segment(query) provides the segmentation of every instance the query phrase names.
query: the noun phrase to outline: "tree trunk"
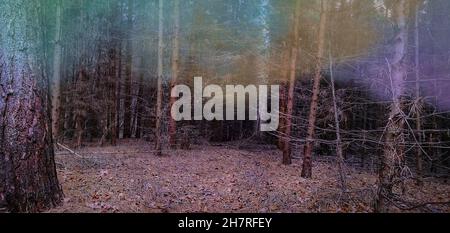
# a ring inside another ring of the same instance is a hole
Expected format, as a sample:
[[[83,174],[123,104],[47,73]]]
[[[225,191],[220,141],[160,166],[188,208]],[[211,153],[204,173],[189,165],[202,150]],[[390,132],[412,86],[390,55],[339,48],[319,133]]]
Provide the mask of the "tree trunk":
[[[119,43],[118,49],[117,64],[118,66],[116,70],[116,87],[115,91],[116,91],[115,95],[116,109],[116,120],[115,118],[116,126],[115,124],[116,130],[116,139],[120,139],[121,119],[121,111],[122,84],[121,86],[122,80],[122,45],[120,41]]]
[[[420,52],[419,54],[420,49],[419,26],[419,17],[420,5],[421,4],[417,3],[415,13],[415,27],[414,31],[415,43],[415,76],[416,82],[415,93],[416,103],[418,107],[422,106],[422,103],[420,91]],[[421,109],[416,107],[416,131],[417,131],[416,135],[417,145],[416,158],[417,168],[416,166],[417,172],[417,184],[422,186],[422,172],[423,168],[422,163],[422,150],[421,144],[423,140],[422,134]]]
[[[111,50],[110,57],[110,61],[111,65],[110,70],[110,75],[112,87],[110,91],[111,93],[111,101],[112,99],[111,107],[110,126],[109,124],[111,134],[110,141],[114,147],[117,143],[117,134],[118,134],[116,125],[117,115],[118,115],[117,108],[117,102],[118,94],[117,92],[119,83],[118,82],[118,77],[117,73],[118,67],[117,57],[118,57],[116,46],[113,46],[115,47]]]
[[[53,58],[53,75],[51,88],[52,112],[52,132],[53,140],[57,141],[58,139],[60,118],[61,98],[61,57],[62,53],[61,38],[61,28],[62,10],[61,1],[59,0],[56,3],[56,18],[55,35],[54,42],[55,44]]]
[[[330,71],[331,85],[333,101],[334,113],[335,126],[336,134],[336,148],[337,156],[338,170],[341,188],[342,192],[346,192],[346,175],[344,159],[343,154],[341,136],[340,131],[340,127],[339,110],[337,104],[335,86],[334,76],[333,69],[333,59],[330,51],[329,59],[330,61]]]
[[[6,12],[12,13],[12,17],[6,19],[0,14],[0,22],[4,25],[8,25],[14,33],[7,37],[0,38],[2,46],[0,66],[0,210],[11,212],[38,212],[55,206],[61,203],[63,194],[57,178],[52,140],[51,105],[51,99],[49,91],[50,80],[43,76],[42,67],[42,54],[33,41],[37,39],[44,40],[40,37],[31,39],[30,35],[37,27],[34,21],[27,20],[39,18],[37,12],[29,9],[40,9],[35,5],[40,3],[20,0],[0,2],[0,8]],[[38,31],[35,35],[40,35]]]
[[[301,175],[304,178],[311,178],[312,174],[312,152],[314,144],[316,116],[317,117],[318,100],[320,89],[321,74],[324,49],[326,28],[327,19],[328,15],[327,2],[322,0],[321,3],[321,11],[319,27],[318,38],[318,48],[316,58],[317,59],[314,77],[313,90],[309,116],[306,143],[304,151],[303,163]]]
[[[128,3],[128,28],[130,31],[130,36],[127,41],[126,47],[126,51],[127,57],[126,56],[125,81],[125,90],[124,111],[123,134],[123,138],[130,138],[132,133],[132,94],[132,67],[133,63],[132,54],[132,47],[131,32],[133,24],[132,16],[133,12],[133,1],[129,0]]]
[[[158,55],[157,78],[157,97],[156,116],[155,139],[155,148],[157,157],[162,155],[161,142],[162,138],[161,137],[162,111],[162,101],[163,95],[162,91],[163,67],[163,23],[164,18],[163,17],[163,0],[159,0],[159,21],[158,44]]]
[[[287,102],[286,86],[283,81],[280,86],[280,117],[278,133],[278,144],[277,144],[279,149],[282,150],[284,149],[285,133],[285,118]]]
[[[180,17],[179,6],[179,0],[175,0],[174,5],[174,36],[173,40],[172,61],[172,78],[170,88],[174,88],[177,83],[178,76],[179,72],[179,28],[180,26],[179,21]],[[169,118],[169,143],[171,147],[176,146],[176,134],[177,130],[176,126],[176,122],[170,115]],[[175,103],[176,99],[175,97],[170,97],[169,114],[173,104]]]
[[[144,87],[143,80],[144,76],[142,73],[139,80],[139,87],[136,105],[136,125],[135,138],[141,138],[142,126],[142,117],[144,110],[144,104],[143,100],[144,96]]]
[[[301,1],[297,1],[295,11],[294,17],[293,38],[291,50],[290,55],[291,55],[290,59],[289,78],[289,84],[287,92],[287,101],[285,121],[285,131],[283,147],[283,164],[288,165],[292,163],[291,154],[291,141],[292,119],[293,109],[294,95],[296,79],[296,72],[297,58],[299,47],[299,31],[300,5]]]
[[[395,2],[394,14],[397,31],[395,41],[393,58],[388,63],[392,91],[393,99],[390,109],[388,125],[386,127],[386,135],[384,152],[381,158],[381,163],[378,180],[378,190],[377,197],[375,201],[375,212],[388,212],[388,201],[392,194],[392,190],[396,183],[400,181],[400,177],[404,164],[404,160],[403,149],[405,144],[403,131],[406,117],[403,108],[402,97],[405,91],[404,86],[404,80],[406,76],[406,67],[405,67],[407,48],[407,25],[406,21],[408,5],[406,0],[399,0]]]

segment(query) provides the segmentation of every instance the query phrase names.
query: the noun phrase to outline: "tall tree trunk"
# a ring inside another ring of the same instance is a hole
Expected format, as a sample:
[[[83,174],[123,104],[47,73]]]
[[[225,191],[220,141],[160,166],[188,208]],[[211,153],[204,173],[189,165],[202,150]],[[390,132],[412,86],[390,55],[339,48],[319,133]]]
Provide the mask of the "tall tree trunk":
[[[159,21],[158,44],[158,55],[157,78],[157,97],[156,116],[155,139],[156,143],[155,144],[156,156],[162,156],[161,142],[162,138],[161,137],[162,111],[162,101],[163,95],[162,91],[163,67],[163,29],[164,31],[163,24],[163,0],[159,0]]]
[[[125,76],[125,88],[124,111],[123,134],[123,138],[130,138],[132,133],[132,85],[133,82],[132,77],[132,68],[133,64],[132,53],[132,46],[131,33],[133,25],[133,1],[129,0],[128,3],[128,29],[130,30],[129,35],[126,46],[126,52],[127,56],[126,61]]]
[[[120,139],[121,119],[121,110],[122,84],[122,45],[120,41],[119,43],[118,49],[117,64],[118,66],[116,70],[116,87],[115,91],[116,91],[115,95],[116,109],[116,115],[115,113],[116,119],[115,118],[116,126],[115,124],[116,129],[116,139]]]
[[[328,13],[327,1],[321,0],[321,10],[319,27],[318,38],[318,45],[316,59],[317,59],[314,77],[313,90],[309,116],[308,123],[309,121],[307,132],[306,144],[304,150],[302,171],[300,175],[304,178],[311,178],[312,174],[312,153],[314,144],[315,130],[315,125],[317,116],[318,100],[320,90],[320,86],[322,66],[323,57],[325,44],[326,28]]]
[[[420,47],[419,28],[419,24],[420,4],[416,2],[415,17],[415,26],[414,30],[415,46],[415,77],[416,81],[415,86],[416,84],[415,90],[416,106],[421,108],[422,104],[420,89]],[[416,107],[416,132],[417,130],[416,137],[418,145],[416,153],[417,173],[417,184],[422,186],[422,172],[423,168],[422,163],[422,149],[421,144],[423,140],[422,134],[421,109]]]
[[[54,40],[55,46],[54,45],[53,64],[53,75],[51,88],[52,112],[52,132],[53,140],[57,141],[58,139],[60,118],[61,98],[61,57],[62,53],[61,38],[61,27],[62,11],[61,0],[56,0],[56,15],[55,36]]]
[[[116,122],[118,113],[117,110],[117,104],[118,94],[117,92],[119,84],[118,74],[117,69],[118,71],[118,56],[116,48],[114,45],[112,51],[111,49],[110,57],[110,61],[111,65],[110,70],[110,80],[112,88],[111,88],[110,92],[111,100],[112,100],[111,107],[110,126],[109,124],[111,134],[110,137],[110,142],[114,147],[117,143],[117,137],[118,133],[116,125],[118,124]]]
[[[174,36],[173,40],[172,61],[172,78],[170,88],[174,88],[177,83],[178,76],[179,72],[179,29],[180,25],[179,21],[180,19],[179,0],[174,0]],[[176,121],[169,115],[169,143],[171,147],[176,146],[176,134],[177,130]],[[170,97],[170,103],[169,110],[175,102],[176,98],[174,97]],[[168,111],[170,115],[170,110]]]
[[[9,26],[14,33],[7,37],[0,38],[2,46],[0,66],[0,209],[9,212],[35,212],[50,208],[60,204],[63,194],[57,178],[52,141],[51,122],[51,99],[49,91],[50,81],[44,74],[42,54],[31,35],[42,35],[34,30],[39,27],[27,18],[39,19],[39,15],[31,9],[40,9],[37,2],[31,2],[22,0],[0,2],[0,8],[6,12],[11,12],[10,17],[5,19],[4,15],[0,15],[0,24]],[[38,36],[38,40],[44,40],[44,36]]]
[[[393,58],[388,63],[389,71],[389,77],[391,84],[393,99],[390,109],[388,125],[386,127],[386,135],[384,152],[381,158],[381,163],[378,180],[378,190],[377,197],[375,201],[375,212],[388,212],[388,201],[392,194],[392,190],[395,184],[399,182],[401,170],[403,169],[404,161],[403,149],[405,144],[403,131],[405,122],[405,114],[402,109],[403,109],[402,97],[405,91],[404,86],[404,80],[406,76],[406,66],[405,68],[407,49],[407,38],[408,40],[406,18],[407,16],[408,0],[397,0],[394,6],[394,13],[397,32],[395,39]]]
[[[294,95],[296,80],[296,74],[297,58],[299,47],[299,31],[300,9],[301,11],[300,5],[301,1],[297,1],[295,11],[294,17],[293,38],[291,50],[290,55],[291,55],[290,60],[289,80],[289,84],[287,92],[287,101],[285,121],[285,139],[283,145],[283,159],[282,164],[288,165],[292,163],[291,152],[291,141],[292,119],[293,109]]]

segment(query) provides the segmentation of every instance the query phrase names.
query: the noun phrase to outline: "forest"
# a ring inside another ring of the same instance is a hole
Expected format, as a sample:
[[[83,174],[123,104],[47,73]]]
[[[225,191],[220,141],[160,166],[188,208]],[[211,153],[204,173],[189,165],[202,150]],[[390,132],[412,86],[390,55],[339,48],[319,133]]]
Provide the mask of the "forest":
[[[133,212],[156,213],[410,213],[450,213],[450,207],[450,68],[450,0],[107,0],[0,0],[0,212],[100,213]]]

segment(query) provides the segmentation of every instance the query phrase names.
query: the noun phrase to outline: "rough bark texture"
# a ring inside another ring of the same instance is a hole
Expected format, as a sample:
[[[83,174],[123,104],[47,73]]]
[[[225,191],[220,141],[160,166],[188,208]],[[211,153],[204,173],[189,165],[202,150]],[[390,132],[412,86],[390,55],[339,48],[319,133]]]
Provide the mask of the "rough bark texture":
[[[388,61],[389,73],[389,78],[391,82],[392,96],[392,103],[390,109],[388,125],[386,127],[386,133],[384,154],[382,155],[378,181],[378,192],[374,208],[376,212],[388,212],[389,203],[392,193],[393,187],[401,181],[401,172],[404,167],[404,133],[403,131],[406,117],[403,111],[402,97],[405,91],[404,86],[404,80],[406,76],[406,70],[405,66],[407,50],[407,38],[408,40],[406,19],[407,11],[407,0],[400,0],[395,2],[394,9],[394,15],[397,28],[397,34],[394,41],[393,52],[393,57]]]
[[[46,91],[49,90],[38,85],[38,78],[31,74],[31,70],[24,68],[19,69],[15,64],[7,64],[12,68],[12,72],[1,71],[0,78],[0,115],[0,207],[12,212],[35,212],[52,207],[59,204],[63,195],[57,179],[52,142],[50,114],[45,112],[50,112],[49,99]]]
[[[317,59],[314,77],[313,90],[309,116],[308,123],[309,121],[307,132],[306,145],[305,145],[303,161],[301,176],[304,178],[310,178],[312,175],[312,153],[314,144],[315,128],[316,120],[317,116],[318,100],[320,88],[320,84],[322,67],[323,54],[324,54],[325,37],[327,18],[328,14],[327,3],[326,1],[321,1],[321,13],[320,20],[318,36],[318,46],[316,58]]]

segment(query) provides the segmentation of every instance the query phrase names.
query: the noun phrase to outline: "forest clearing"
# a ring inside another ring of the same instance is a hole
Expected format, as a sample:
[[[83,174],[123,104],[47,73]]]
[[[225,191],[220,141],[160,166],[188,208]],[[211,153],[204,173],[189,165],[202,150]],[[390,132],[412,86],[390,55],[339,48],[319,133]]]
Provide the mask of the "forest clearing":
[[[360,169],[350,169],[347,174],[350,192],[346,194],[341,192],[338,186],[338,174],[333,157],[327,160],[313,162],[315,172],[311,180],[299,177],[301,167],[298,159],[290,166],[282,165],[279,159],[281,152],[275,148],[269,149],[259,144],[248,150],[239,148],[239,143],[216,146],[196,146],[189,151],[177,150],[164,153],[164,157],[154,157],[152,147],[143,142],[127,141],[116,147],[87,147],[76,152],[80,157],[64,150],[56,152],[56,161],[59,179],[65,192],[64,205],[49,212],[83,212],[106,213],[116,212],[173,213],[208,213],[212,212],[227,213],[303,213],[307,212],[344,213],[362,213],[371,212],[373,199],[376,188],[376,175]],[[425,205],[416,207],[417,203],[428,202],[441,202],[447,198],[450,191],[450,186],[445,179],[429,178],[426,183],[426,187],[420,187],[409,181],[405,186],[405,203],[399,207],[412,210],[404,210],[394,207],[392,212],[450,212],[449,207],[444,205]]]

